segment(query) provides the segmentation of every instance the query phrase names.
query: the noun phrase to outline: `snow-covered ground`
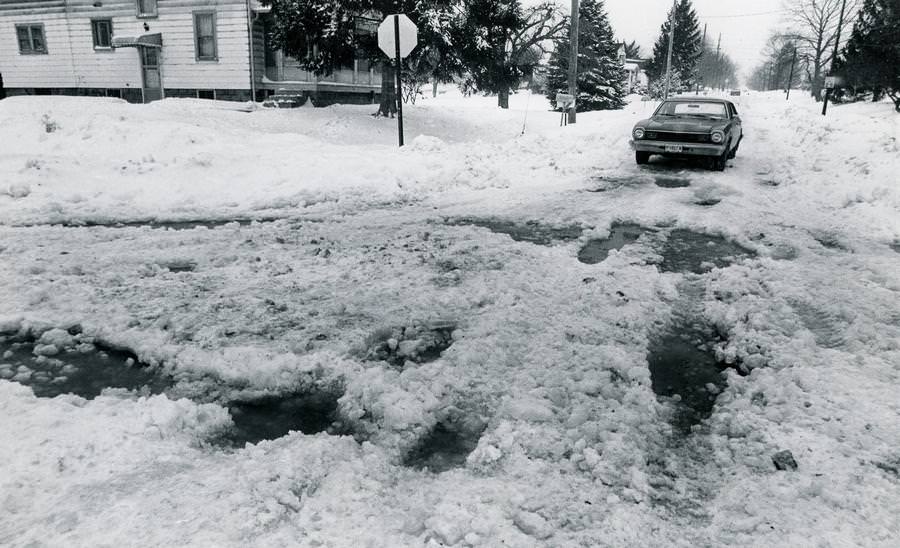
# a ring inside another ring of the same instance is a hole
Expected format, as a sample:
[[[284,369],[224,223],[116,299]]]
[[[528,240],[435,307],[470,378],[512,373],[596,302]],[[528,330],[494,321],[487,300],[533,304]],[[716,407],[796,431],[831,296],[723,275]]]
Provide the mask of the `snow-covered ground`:
[[[131,352],[177,382],[165,395],[109,390],[90,401],[70,394],[40,399],[19,382],[0,380],[0,544],[16,546],[173,545],[246,546],[896,546],[900,537],[900,213],[900,123],[888,104],[831,106],[827,118],[803,95],[754,94],[738,99],[746,137],[724,174],[669,160],[639,169],[628,146],[630,128],[654,107],[636,99],[623,111],[581,114],[576,125],[562,128],[542,97],[519,94],[504,112],[491,99],[448,92],[405,108],[407,147],[397,149],[395,121],[371,118],[372,106],[241,112],[228,103],[171,99],[142,107],[113,100],[54,97],[8,98],[0,106],[0,335],[36,338],[45,355],[93,342]],[[653,394],[648,356],[663,333],[679,332],[688,301],[693,320],[715,329],[717,358],[734,365],[708,419],[685,435],[670,423],[674,403]],[[226,402],[301,392],[337,397],[339,427],[226,449],[214,441],[231,423]],[[663,271],[660,244],[682,228],[725,237],[756,254],[698,275]],[[433,432],[449,427],[475,446],[464,462],[439,473],[412,466],[409,458]],[[607,236],[615,223],[635,223],[656,231],[593,265],[577,260],[588,240]],[[430,330],[452,336],[437,359],[390,363],[376,349],[402,353]],[[544,246],[466,223],[469,219],[516,222],[519,230],[558,227],[560,237]],[[171,221],[241,221],[180,230],[141,225]],[[797,470],[776,470],[771,457],[784,449],[793,453]],[[0,359],[0,379],[20,375],[7,354]],[[682,189],[656,186],[674,178],[690,181]]]

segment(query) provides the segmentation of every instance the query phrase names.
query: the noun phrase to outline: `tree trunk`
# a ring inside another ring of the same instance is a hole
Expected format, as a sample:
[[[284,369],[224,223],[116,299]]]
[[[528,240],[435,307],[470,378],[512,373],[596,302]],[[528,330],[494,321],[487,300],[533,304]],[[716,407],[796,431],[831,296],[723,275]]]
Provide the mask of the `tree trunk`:
[[[397,111],[397,101],[398,97],[395,82],[395,70],[392,62],[382,62],[381,71],[382,77],[380,102],[378,111],[372,115],[378,117],[380,116],[393,118]]]
[[[818,102],[822,100],[822,87],[823,87],[821,79],[821,67],[817,58],[814,65],[814,69],[813,78],[811,84],[811,91],[812,95],[815,99]]]
[[[509,95],[510,91],[509,88],[504,86],[499,90],[498,95],[498,106],[503,109],[509,109]]]

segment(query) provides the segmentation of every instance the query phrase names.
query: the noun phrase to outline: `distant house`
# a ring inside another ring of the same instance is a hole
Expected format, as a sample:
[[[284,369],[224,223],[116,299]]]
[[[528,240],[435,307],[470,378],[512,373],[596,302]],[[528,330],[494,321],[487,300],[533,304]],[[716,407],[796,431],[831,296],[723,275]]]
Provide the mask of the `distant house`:
[[[619,63],[624,69],[626,74],[625,81],[625,93],[634,93],[638,91],[642,88],[646,88],[649,84],[649,79],[642,67],[649,61],[642,59],[631,59],[627,58],[625,44],[620,43],[617,53],[617,58]]]
[[[626,92],[633,93],[641,89],[646,89],[649,85],[649,79],[643,67],[649,61],[641,59],[625,59],[624,66],[626,73]]]
[[[323,78],[298,68],[298,63],[267,44],[265,29],[272,15],[255,0],[0,0],[0,69],[7,94],[32,94],[99,95],[121,97],[133,102],[148,102],[165,97],[191,97],[247,101],[255,91],[257,100],[277,92],[310,95],[320,102],[374,102],[381,85],[380,73],[362,59]]]

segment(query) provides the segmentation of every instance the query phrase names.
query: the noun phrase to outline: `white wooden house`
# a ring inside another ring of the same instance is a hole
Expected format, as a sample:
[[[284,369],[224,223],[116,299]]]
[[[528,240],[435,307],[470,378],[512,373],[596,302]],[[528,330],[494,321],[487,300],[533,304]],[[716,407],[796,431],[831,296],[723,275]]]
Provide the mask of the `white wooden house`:
[[[371,102],[380,89],[380,75],[361,60],[326,77],[319,77],[297,68],[297,62],[266,46],[265,27],[270,14],[254,0],[0,0],[0,76],[6,94],[112,95],[136,102],[146,102],[169,96],[247,100],[255,90],[258,99],[278,91],[311,95],[321,103],[340,101]]]

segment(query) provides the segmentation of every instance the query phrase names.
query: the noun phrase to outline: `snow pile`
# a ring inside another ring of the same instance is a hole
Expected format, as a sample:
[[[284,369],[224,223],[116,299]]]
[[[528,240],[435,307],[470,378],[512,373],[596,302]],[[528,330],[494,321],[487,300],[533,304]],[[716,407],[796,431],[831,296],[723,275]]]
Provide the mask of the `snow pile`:
[[[90,401],[72,396],[37,398],[20,384],[0,379],[1,443],[0,542],[7,544],[450,546],[892,545],[900,527],[897,521],[900,351],[896,306],[899,289],[896,119],[887,105],[834,106],[823,120],[810,100],[762,94],[740,98],[746,138],[726,173],[714,173],[683,162],[656,161],[638,168],[627,145],[629,128],[653,106],[633,101],[625,111],[580,115],[578,125],[561,128],[541,97],[517,96],[509,113],[492,107],[493,99],[446,94],[408,109],[407,147],[396,149],[394,121],[369,118],[370,106],[238,113],[211,101],[169,100],[147,106],[72,98],[16,98],[0,101],[0,133],[9,144],[0,157],[0,345],[26,338],[59,358],[77,342],[73,332],[133,354],[172,378],[173,388],[159,397],[113,389]],[[647,359],[660,334],[699,331],[715,334],[704,346],[730,367],[710,417],[686,435],[669,423],[678,399],[657,399]],[[314,436],[297,432],[237,448],[224,448],[215,441],[232,426],[228,402],[278,402],[280,398],[319,394],[337,402],[335,422]],[[690,230],[726,240],[691,273],[665,271],[668,238]],[[599,262],[584,264],[577,257],[592,240],[610,236],[615,223],[645,227]],[[222,220],[220,224],[139,225],[148,220]],[[714,255],[734,243],[755,252],[730,258]],[[435,471],[414,463],[438,454],[448,466]],[[43,226],[107,221],[123,226]],[[689,186],[661,184],[659,178],[684,179]],[[681,325],[688,301],[693,325]]]

